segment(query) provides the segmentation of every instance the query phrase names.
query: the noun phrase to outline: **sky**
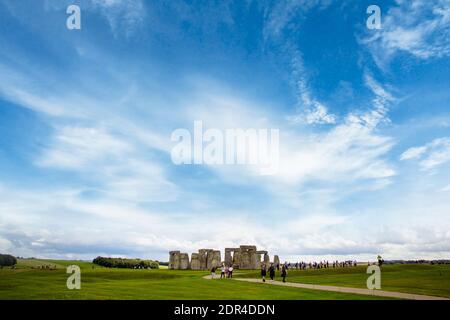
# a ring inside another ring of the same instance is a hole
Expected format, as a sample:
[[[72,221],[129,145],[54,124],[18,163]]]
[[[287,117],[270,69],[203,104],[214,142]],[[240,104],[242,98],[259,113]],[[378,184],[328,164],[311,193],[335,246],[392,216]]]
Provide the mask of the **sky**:
[[[250,243],[284,260],[355,259],[362,261],[374,260],[379,253],[386,259],[450,259],[450,0],[345,1],[318,0],[238,1],[52,0],[1,0],[0,9],[0,252],[29,257],[76,259],[91,259],[99,255],[147,258],[168,261],[168,251],[196,252],[200,248],[221,249]],[[170,138],[175,129],[184,128],[193,132],[194,121],[201,121],[206,129],[279,129],[279,171],[272,175],[261,175],[250,165],[175,165],[170,156],[175,144]],[[81,12],[81,30],[66,28],[68,5],[79,5]],[[375,4],[381,9],[381,29],[367,28],[368,6]]]

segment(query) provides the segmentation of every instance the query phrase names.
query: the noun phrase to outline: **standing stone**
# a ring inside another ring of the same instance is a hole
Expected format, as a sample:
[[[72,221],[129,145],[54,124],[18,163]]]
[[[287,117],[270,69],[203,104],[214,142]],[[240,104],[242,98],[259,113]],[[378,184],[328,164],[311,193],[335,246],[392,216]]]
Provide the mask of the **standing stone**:
[[[278,255],[274,255],[274,264],[275,266],[280,264],[279,256]]]
[[[266,262],[266,257],[268,252],[263,250],[259,250],[261,251],[257,251],[258,257],[258,268],[263,262],[267,268],[269,264],[267,260]],[[261,261],[261,256],[264,256],[263,261]]]
[[[236,268],[240,268],[241,262],[241,253],[240,249],[238,249],[234,251],[233,258],[233,267]]]
[[[207,270],[210,270],[212,268],[213,264],[213,257],[214,259],[213,252],[215,250],[211,249],[206,249],[206,262],[207,260],[206,266]]]
[[[212,254],[211,267],[213,266],[216,267],[220,267],[222,262],[221,259],[221,252],[219,250],[215,250],[210,254]]]
[[[231,266],[233,263],[233,261],[231,253],[233,249],[231,248],[225,248],[225,255],[224,260],[226,261],[224,261],[226,266]]]
[[[169,269],[173,269],[174,270],[179,269],[179,265],[180,261],[179,259],[180,251],[170,251],[169,254]]]
[[[250,265],[251,263],[250,259],[250,255],[248,251],[249,250],[243,249],[241,247],[241,254],[240,269],[250,269]]]
[[[261,267],[261,254],[259,253],[256,254],[255,269],[257,269]]]
[[[258,263],[257,261],[256,246],[253,246],[244,245],[240,246],[241,259],[239,268],[242,269],[254,269]]]
[[[189,255],[186,253],[180,253],[179,257],[180,262],[179,265],[179,269],[185,270],[190,268],[189,260]]]
[[[201,270],[200,255],[199,253],[192,253],[191,258],[191,269],[194,270]]]
[[[266,266],[266,267],[270,265],[270,258],[267,252],[264,254],[264,263]]]
[[[207,249],[200,249],[199,252],[199,258],[200,266],[200,270],[206,270],[207,268]]]

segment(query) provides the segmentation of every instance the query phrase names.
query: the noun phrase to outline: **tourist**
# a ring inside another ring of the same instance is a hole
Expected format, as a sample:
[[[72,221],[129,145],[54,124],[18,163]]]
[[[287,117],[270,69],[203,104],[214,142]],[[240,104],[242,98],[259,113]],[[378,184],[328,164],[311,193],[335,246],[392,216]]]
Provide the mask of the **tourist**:
[[[228,275],[229,278],[232,278],[233,272],[233,266],[231,265],[228,269],[229,272]]]
[[[269,275],[272,281],[274,280],[275,274],[275,266],[274,268],[273,264],[272,262],[269,268]]]
[[[381,267],[384,262],[384,261],[380,255],[379,254],[377,258],[378,262],[378,266]]]
[[[261,274],[263,282],[265,282],[266,272],[266,268],[265,264],[262,264],[261,267]]]
[[[223,262],[221,269],[221,274],[220,279],[225,278],[225,265]]]
[[[229,267],[227,266],[225,266],[225,278],[229,278]]]
[[[286,282],[286,279],[285,281],[287,274],[287,269],[285,265],[282,265],[281,272],[281,277],[284,279],[281,281]]]
[[[216,270],[216,268],[214,265],[211,269],[211,279],[215,279],[214,278]]]

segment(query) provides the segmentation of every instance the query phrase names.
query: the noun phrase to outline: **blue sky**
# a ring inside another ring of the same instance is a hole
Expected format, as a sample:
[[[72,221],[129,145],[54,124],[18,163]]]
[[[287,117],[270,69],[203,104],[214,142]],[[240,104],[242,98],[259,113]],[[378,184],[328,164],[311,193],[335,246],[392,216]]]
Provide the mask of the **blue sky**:
[[[193,252],[200,248],[233,247],[240,244],[254,244],[286,259],[372,259],[380,252],[385,259],[449,258],[450,246],[450,1],[256,1],[30,0],[16,1],[2,0],[0,10],[0,251],[25,256],[89,259],[102,254],[167,260],[169,249]],[[261,176],[248,166],[174,165],[171,160],[171,134],[177,127],[192,130],[194,120],[201,120],[207,128],[277,128],[280,132],[280,171],[275,175]],[[66,7],[72,3],[81,7],[82,30],[66,29]],[[381,9],[382,30],[368,30],[366,7],[376,3]]]

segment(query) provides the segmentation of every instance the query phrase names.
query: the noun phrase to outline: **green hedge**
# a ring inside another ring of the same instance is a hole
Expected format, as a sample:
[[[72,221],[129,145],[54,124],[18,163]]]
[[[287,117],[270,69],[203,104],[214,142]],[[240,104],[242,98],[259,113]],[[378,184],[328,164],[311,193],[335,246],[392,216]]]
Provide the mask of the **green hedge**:
[[[12,266],[16,264],[17,264],[17,260],[14,256],[7,254],[0,254],[0,266]]]
[[[159,269],[159,265],[157,261],[147,260],[136,259],[114,258],[101,257],[99,256],[93,260],[93,263],[102,266],[112,268],[144,268]]]

